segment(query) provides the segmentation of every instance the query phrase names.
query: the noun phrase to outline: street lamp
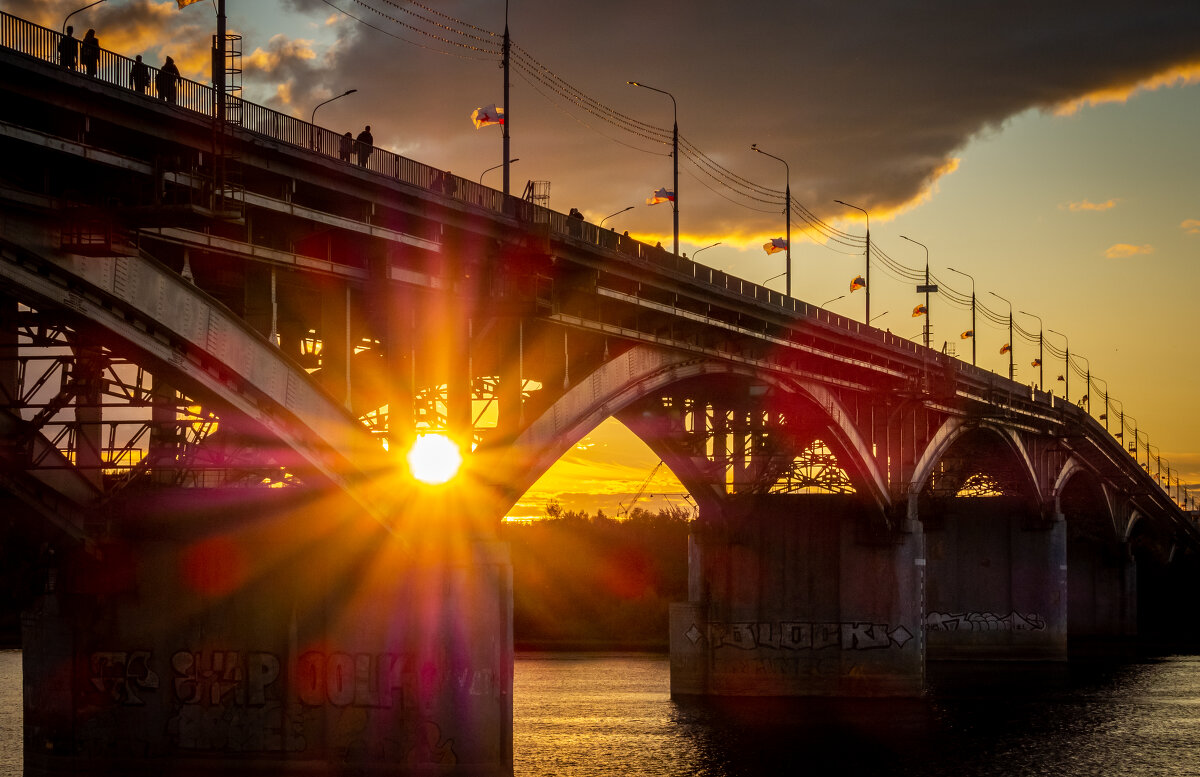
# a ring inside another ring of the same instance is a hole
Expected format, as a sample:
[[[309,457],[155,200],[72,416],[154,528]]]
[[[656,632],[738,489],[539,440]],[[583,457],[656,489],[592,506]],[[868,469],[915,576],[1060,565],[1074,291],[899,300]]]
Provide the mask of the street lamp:
[[[483,171],[480,176],[479,181],[481,186],[483,177],[486,173],[491,171],[505,166],[505,163],[502,163],[488,168]],[[515,158],[507,161],[510,163],[514,163],[520,160],[519,158]]]
[[[931,291],[936,291],[938,287],[930,284],[929,261],[929,255],[927,246],[920,242],[906,236],[901,235],[900,237],[921,246],[925,251],[926,262],[925,263],[925,282],[923,286],[917,286],[917,293],[924,291],[925,297],[925,313],[924,344],[926,348],[930,347],[931,326],[930,305],[930,299],[929,295]]]
[[[620,214],[634,208],[636,206],[628,206],[620,210],[603,218],[600,223],[598,227],[602,228],[605,221],[612,217]]]
[[[839,296],[822,303],[820,307],[826,308],[832,303],[845,297],[846,295],[844,294]]]
[[[74,15],[80,12],[106,1],[107,0],[94,0],[96,1],[73,11],[66,16],[63,21],[61,32],[65,35],[68,20]]]
[[[785,274],[786,278],[786,293],[787,297],[792,297],[792,289],[790,225],[790,167],[786,161],[780,158],[759,149],[756,144],[752,144],[750,150],[754,151],[780,161],[785,167],[785,210],[786,232],[785,236],[786,246]]]
[[[977,339],[976,332],[976,307],[975,286],[973,276],[951,267],[947,267],[948,270],[955,272],[968,278],[971,282],[971,329],[972,351],[972,365],[976,366],[976,343]]]
[[[1108,419],[1109,409],[1110,411],[1107,381],[1093,376],[1091,380],[1101,381],[1104,385],[1103,393],[1104,403],[1104,409],[1100,419],[1104,421],[1105,431],[1108,432],[1109,428]]]
[[[696,256],[701,252],[710,248],[720,245],[721,241],[717,242],[699,249],[694,252],[692,256],[692,260],[696,262]]]
[[[1068,402],[1070,401],[1069,383],[1071,367],[1070,360],[1069,341],[1066,335],[1053,329],[1047,329],[1047,331],[1064,337],[1065,351],[1064,366],[1064,379],[1065,383],[1064,390],[1064,395]]]
[[[866,219],[866,251],[864,287],[866,293],[865,298],[865,321],[869,324],[871,319],[870,310],[870,296],[871,292],[870,273],[870,243],[869,215],[866,210],[858,206],[845,202],[841,200],[835,199],[834,202],[863,212]]]
[[[1007,343],[1009,358],[1009,377],[1010,381],[1014,379],[1013,335],[1013,315],[1011,302],[1007,299],[993,292],[989,291],[989,293],[1005,302],[1009,306],[1008,321],[1008,343]]]
[[[346,96],[357,92],[357,89],[349,89],[341,94],[337,95],[318,104],[313,109],[310,118],[310,145],[314,150],[316,149],[315,122],[315,116],[318,109],[324,105]]]
[[[1039,334],[1038,338],[1039,350],[1038,367],[1039,365],[1039,388],[1044,391],[1044,366],[1043,331],[1043,323],[1041,317],[1024,311],[1017,311],[1021,314],[1035,318],[1039,321]]]
[[[1077,354],[1077,358],[1082,358],[1085,362],[1085,394],[1082,401],[1088,406],[1087,409],[1090,415],[1090,385],[1091,381],[1090,368],[1090,361],[1087,357]]]
[[[679,217],[678,200],[679,196],[678,189],[678,137],[677,102],[673,95],[669,92],[634,81],[627,81],[627,84],[644,88],[664,94],[671,98],[673,104],[674,118],[672,135],[673,139],[673,188],[672,192],[674,244],[674,255],[679,256]]]

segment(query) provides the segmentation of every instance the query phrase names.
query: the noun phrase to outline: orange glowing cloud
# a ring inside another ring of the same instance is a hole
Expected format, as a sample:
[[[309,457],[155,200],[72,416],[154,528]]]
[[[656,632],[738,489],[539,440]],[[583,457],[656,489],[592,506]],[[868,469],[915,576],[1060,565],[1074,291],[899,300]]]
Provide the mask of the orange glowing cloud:
[[[1177,66],[1167,71],[1137,82],[1106,87],[1058,105],[1054,111],[1055,115],[1063,116],[1072,115],[1086,107],[1092,107],[1106,103],[1124,103],[1137,93],[1171,87],[1192,85],[1200,83],[1200,62],[1194,62]]]
[[[1103,202],[1095,203],[1085,199],[1079,202],[1072,202],[1060,207],[1064,207],[1072,212],[1103,211],[1109,210],[1113,208],[1117,205],[1118,199],[1111,198]]]
[[[1185,219],[1179,226],[1186,231],[1189,234],[1200,234],[1200,219]]]
[[[1122,243],[1111,245],[1105,252],[1106,258],[1115,259],[1126,258],[1139,255],[1147,255],[1153,253],[1154,249],[1152,245],[1146,244],[1140,246]]]

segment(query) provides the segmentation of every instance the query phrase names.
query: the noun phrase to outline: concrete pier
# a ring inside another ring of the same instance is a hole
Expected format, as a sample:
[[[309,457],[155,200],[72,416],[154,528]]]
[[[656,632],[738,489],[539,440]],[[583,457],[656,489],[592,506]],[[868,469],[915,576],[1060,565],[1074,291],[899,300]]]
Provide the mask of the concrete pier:
[[[30,769],[148,774],[347,773],[512,775],[512,669],[511,570],[505,545],[451,533],[404,543],[367,518],[356,518],[335,504],[243,504],[235,491],[225,509],[189,510],[183,505],[157,505],[153,516],[122,515],[122,535],[67,560],[55,585],[24,617],[26,749]]]
[[[691,543],[689,602],[671,607],[671,690],[676,695],[876,697],[918,695],[922,690],[924,658],[920,606],[923,575],[920,526],[882,537],[868,530],[868,510],[859,502],[840,495],[765,496],[728,501],[721,516],[702,516]]]

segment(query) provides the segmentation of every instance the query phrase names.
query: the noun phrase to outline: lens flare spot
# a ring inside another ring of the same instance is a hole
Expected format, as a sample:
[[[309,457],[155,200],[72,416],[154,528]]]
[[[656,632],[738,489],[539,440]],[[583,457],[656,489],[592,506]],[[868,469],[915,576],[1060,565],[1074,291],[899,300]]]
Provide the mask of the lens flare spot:
[[[426,434],[418,437],[407,455],[407,461],[413,477],[422,482],[430,484],[443,484],[454,478],[462,464],[462,456],[457,445],[443,434]]]

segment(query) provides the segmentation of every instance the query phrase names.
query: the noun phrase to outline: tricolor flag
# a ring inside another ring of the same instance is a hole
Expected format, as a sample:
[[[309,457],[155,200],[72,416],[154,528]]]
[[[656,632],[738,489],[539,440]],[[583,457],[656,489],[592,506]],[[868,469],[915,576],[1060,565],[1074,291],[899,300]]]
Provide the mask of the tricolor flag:
[[[178,8],[182,9],[186,6],[193,4],[201,0],[177,0]]]
[[[772,238],[769,242],[765,243],[763,247],[767,254],[772,254],[777,252],[784,251],[788,248],[787,240],[783,238]]]
[[[863,276],[859,275],[852,280],[850,284],[850,292],[853,292],[861,288],[866,288],[866,282]]]
[[[655,190],[652,196],[646,199],[646,205],[652,205],[668,201],[673,202],[675,198],[674,192],[663,187]]]
[[[1123,431],[1119,431],[1113,434],[1117,438],[1123,438]]]
[[[470,115],[476,129],[493,124],[504,124],[504,108],[498,108],[494,103],[474,110]]]
[[[1041,366],[1041,362],[1040,358],[1035,358],[1031,363],[1032,368],[1033,367],[1037,367]]]
[[[960,339],[969,339],[974,337],[974,330],[966,330],[960,334]]]
[[[999,352],[1001,355],[1008,353],[1011,349],[1011,345],[1006,343],[1001,348]]]
[[[1103,413],[1099,415],[1099,420],[1104,421],[1102,420],[1107,420],[1107,413]]]
[[[927,308],[923,305],[919,305],[913,308],[912,317],[918,317],[927,314]]]
[[[1059,374],[1056,381],[1065,382],[1065,379],[1064,375]]]

